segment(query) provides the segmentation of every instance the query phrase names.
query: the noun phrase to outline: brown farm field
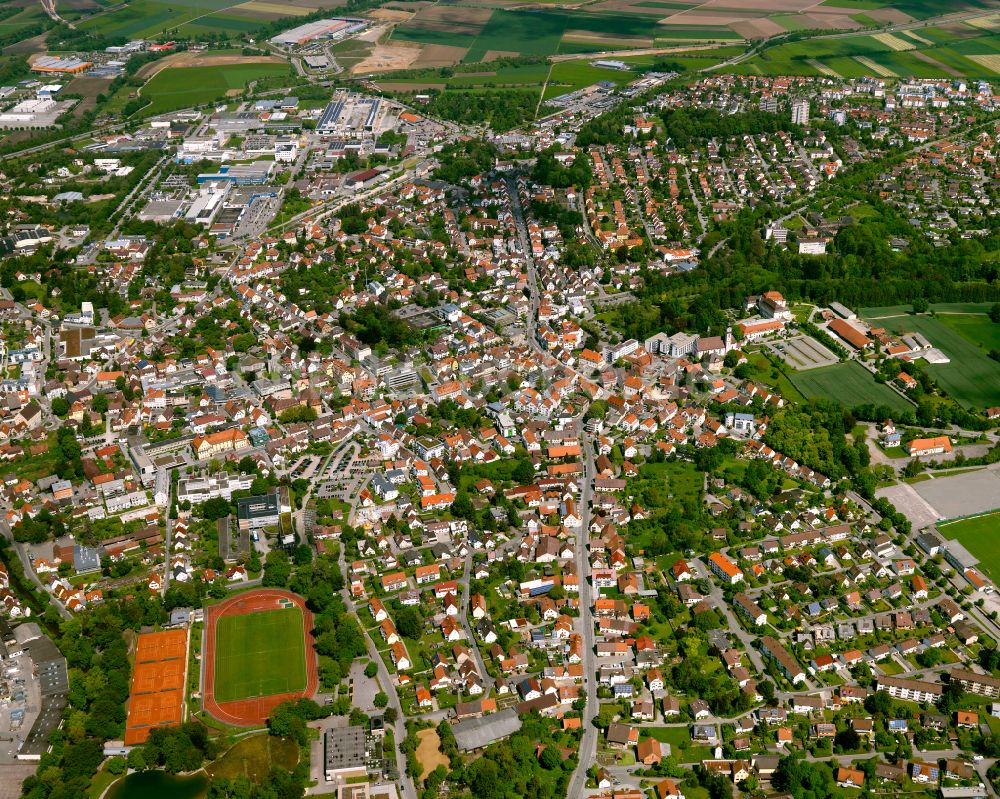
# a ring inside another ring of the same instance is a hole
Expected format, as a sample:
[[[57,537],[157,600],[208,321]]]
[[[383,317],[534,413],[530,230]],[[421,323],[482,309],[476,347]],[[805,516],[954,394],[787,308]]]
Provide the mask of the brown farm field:
[[[66,94],[80,94],[84,98],[73,110],[75,116],[80,117],[87,111],[96,107],[98,96],[107,90],[111,83],[111,79],[76,76],[66,86]]]
[[[410,19],[415,15],[415,11],[384,7],[381,8],[375,9],[368,13],[368,17],[385,22],[404,22]]]
[[[888,7],[865,11],[866,16],[883,23],[904,23],[912,21],[913,17],[898,9]]]
[[[415,68],[436,68],[457,63],[462,59],[467,51],[464,47],[445,45],[428,45],[421,47],[421,51],[414,63]]]
[[[745,38],[750,39],[770,37],[785,32],[785,28],[773,20],[765,18],[765,19],[742,20],[731,24],[731,28]]]
[[[758,0],[708,0],[697,7],[701,10],[710,10],[719,9],[734,10],[742,13],[748,11],[771,13],[777,12],[784,13],[798,13],[817,5],[813,0]]]

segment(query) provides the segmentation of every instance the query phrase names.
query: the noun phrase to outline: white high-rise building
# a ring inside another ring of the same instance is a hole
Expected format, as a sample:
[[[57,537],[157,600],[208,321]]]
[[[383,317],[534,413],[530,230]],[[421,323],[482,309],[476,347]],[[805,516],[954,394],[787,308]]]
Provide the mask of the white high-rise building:
[[[791,110],[791,118],[792,124],[803,125],[807,125],[809,121],[809,114],[810,108],[809,101],[805,99],[797,99],[792,101]]]

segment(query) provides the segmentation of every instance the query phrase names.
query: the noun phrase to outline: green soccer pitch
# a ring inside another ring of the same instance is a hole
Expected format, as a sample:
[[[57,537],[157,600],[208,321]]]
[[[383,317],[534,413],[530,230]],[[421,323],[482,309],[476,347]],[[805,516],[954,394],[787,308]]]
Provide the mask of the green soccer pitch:
[[[215,650],[214,698],[218,703],[303,691],[307,683],[303,617],[300,608],[295,607],[220,618],[217,624]]]

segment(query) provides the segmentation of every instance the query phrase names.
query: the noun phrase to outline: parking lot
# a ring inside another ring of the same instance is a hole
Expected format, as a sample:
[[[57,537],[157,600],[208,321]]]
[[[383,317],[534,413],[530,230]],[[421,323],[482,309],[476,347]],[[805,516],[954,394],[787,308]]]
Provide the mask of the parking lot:
[[[37,680],[33,678],[31,658],[26,654],[21,657],[5,662],[2,674],[2,682],[6,684],[9,691],[0,702],[0,764],[16,763],[16,755],[23,740],[37,719],[41,704],[40,686]]]

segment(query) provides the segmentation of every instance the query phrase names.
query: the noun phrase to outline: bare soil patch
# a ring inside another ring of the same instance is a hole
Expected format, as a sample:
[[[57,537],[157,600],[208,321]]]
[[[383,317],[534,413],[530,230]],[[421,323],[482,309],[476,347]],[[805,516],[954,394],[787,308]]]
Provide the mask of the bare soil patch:
[[[420,55],[421,46],[417,44],[391,41],[383,44],[376,44],[369,55],[351,68],[352,74],[360,74],[405,69],[412,67]]]
[[[449,760],[440,749],[440,741],[437,731],[433,728],[421,730],[417,733],[418,741],[416,756],[421,766],[421,779],[423,779],[439,765],[449,767]]]
[[[392,32],[393,24],[386,23],[377,25],[371,27],[354,38],[353,41],[358,41],[375,43],[380,41],[386,34]]]
[[[143,78],[151,78],[164,69],[176,67],[195,67],[224,66],[238,64],[286,63],[284,59],[276,56],[211,55],[203,55],[198,53],[182,52],[167,56],[144,66],[137,72],[137,76]]]
[[[761,38],[765,38],[786,32],[784,27],[770,19],[766,19],[747,20],[743,20],[730,25],[731,29],[748,39]]]

